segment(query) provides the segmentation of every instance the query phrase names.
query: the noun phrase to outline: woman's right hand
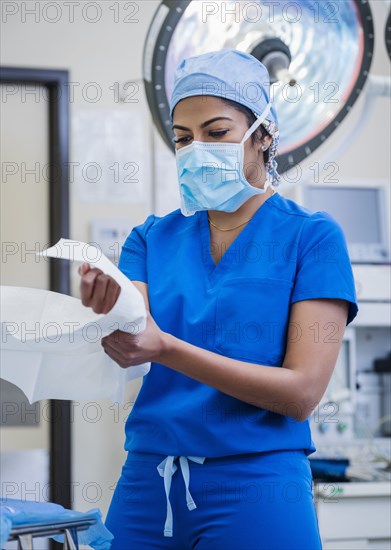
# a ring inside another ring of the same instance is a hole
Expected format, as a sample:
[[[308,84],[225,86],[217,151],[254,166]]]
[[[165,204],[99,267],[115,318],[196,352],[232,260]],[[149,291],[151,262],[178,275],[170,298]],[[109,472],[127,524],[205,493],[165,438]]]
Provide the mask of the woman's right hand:
[[[84,305],[92,308],[94,312],[98,314],[102,313],[106,314],[112,309],[117,300],[121,290],[120,286],[111,276],[107,275],[97,268],[92,268],[88,263],[84,263],[79,267],[78,271],[81,276],[80,289],[81,300]]]

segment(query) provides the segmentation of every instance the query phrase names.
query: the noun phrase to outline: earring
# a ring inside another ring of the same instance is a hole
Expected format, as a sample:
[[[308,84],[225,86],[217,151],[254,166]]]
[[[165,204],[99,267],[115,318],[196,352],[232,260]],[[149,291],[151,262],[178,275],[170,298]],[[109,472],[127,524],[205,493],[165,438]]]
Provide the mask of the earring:
[[[265,152],[266,151],[268,147],[264,144],[262,146],[262,151]]]

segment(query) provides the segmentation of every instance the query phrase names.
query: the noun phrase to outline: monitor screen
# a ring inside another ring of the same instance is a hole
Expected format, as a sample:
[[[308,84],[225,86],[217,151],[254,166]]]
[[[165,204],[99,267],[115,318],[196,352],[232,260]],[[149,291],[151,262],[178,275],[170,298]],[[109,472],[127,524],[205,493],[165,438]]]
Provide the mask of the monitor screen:
[[[368,244],[381,242],[381,235],[380,222],[378,210],[378,189],[374,188],[341,188],[335,187],[331,188],[313,187],[308,188],[308,207],[312,210],[321,210],[330,213],[340,224],[343,229],[348,242]]]
[[[321,399],[321,404],[332,402],[338,404],[344,402],[352,401],[356,392],[356,368],[354,354],[352,348],[352,344],[354,347],[354,341],[351,333],[347,330],[344,336],[332,376],[326,389]],[[326,409],[321,409],[321,411],[326,412]]]
[[[351,383],[350,368],[350,351],[349,346],[350,342],[347,340],[343,340],[342,344],[332,376],[325,394],[333,399],[337,395],[346,390],[352,391]]]
[[[385,226],[386,213],[382,187],[360,187],[346,186],[342,187],[318,185],[320,186],[307,185],[304,190],[304,198],[305,206],[312,211],[327,211],[339,223],[344,232],[351,256],[351,261],[364,262],[385,262],[389,254]]]

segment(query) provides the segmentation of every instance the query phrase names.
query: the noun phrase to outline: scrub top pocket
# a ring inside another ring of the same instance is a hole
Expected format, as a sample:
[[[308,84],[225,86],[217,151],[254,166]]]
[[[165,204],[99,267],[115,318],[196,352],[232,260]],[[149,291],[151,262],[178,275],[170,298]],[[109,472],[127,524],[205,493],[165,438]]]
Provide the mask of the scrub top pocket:
[[[289,318],[291,291],[292,293],[293,282],[281,279],[241,277],[226,281],[220,288],[216,302],[215,349],[222,354],[232,358],[263,364],[280,366],[285,353],[286,339]]]

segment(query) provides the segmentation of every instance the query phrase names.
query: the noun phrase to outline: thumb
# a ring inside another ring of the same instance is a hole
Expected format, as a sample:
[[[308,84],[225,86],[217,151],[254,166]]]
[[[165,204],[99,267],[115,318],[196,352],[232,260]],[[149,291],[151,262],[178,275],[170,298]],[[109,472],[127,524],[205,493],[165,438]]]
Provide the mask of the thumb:
[[[89,264],[88,263],[84,263],[80,265],[78,269],[78,273],[81,275],[83,275],[85,274],[91,269]]]

